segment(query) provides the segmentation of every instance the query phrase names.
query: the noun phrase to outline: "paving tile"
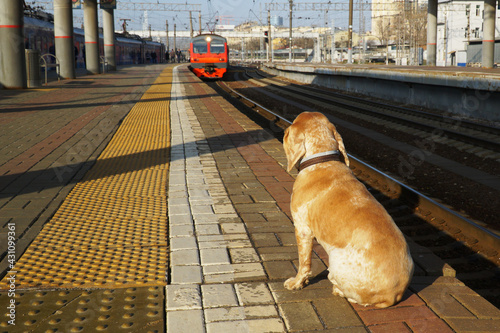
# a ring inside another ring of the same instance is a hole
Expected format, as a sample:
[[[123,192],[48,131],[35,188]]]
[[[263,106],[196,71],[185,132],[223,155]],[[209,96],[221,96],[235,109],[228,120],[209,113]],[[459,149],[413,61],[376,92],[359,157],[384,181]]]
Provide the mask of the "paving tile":
[[[226,248],[221,248],[205,249],[201,248],[200,251],[201,264],[204,265],[209,265],[230,263],[230,260]]]
[[[259,256],[258,255],[254,249],[250,247],[246,247],[248,248],[239,248],[231,249],[229,250],[231,258],[232,263],[242,263],[259,262],[260,260]]]
[[[242,264],[233,264],[232,266],[234,269],[234,275],[235,281],[249,281],[252,279],[258,280],[262,280],[267,279],[263,268],[260,263],[244,263]]]
[[[171,237],[170,240],[171,251],[186,250],[193,249],[197,249],[198,247],[195,237]]]
[[[218,235],[222,232],[220,232],[220,228],[218,224],[196,224],[195,227],[197,235]]]
[[[457,299],[467,310],[471,312],[480,319],[500,319],[500,310],[494,306],[486,300],[478,295],[464,294],[455,294],[454,292],[453,297]]]
[[[243,223],[221,223],[221,228],[223,232],[223,233],[227,234],[234,233],[246,233],[246,231],[245,227]]]
[[[205,326],[203,312],[202,310],[186,310],[184,311],[167,311],[167,323],[166,328],[169,333],[182,333],[186,332],[186,328],[189,327],[189,332],[196,333],[205,333]]]
[[[278,318],[279,316],[277,311],[274,305],[259,305],[255,306],[246,306],[234,307],[216,308],[204,309],[206,322],[231,321],[249,319],[257,319],[273,317]]]
[[[193,219],[191,215],[190,214],[188,215],[180,215],[170,216],[169,214],[169,224],[172,225],[192,225],[193,223]]]
[[[171,264],[172,266],[195,265],[200,265],[199,252],[197,249],[188,249],[190,250],[174,251],[170,253]]]
[[[500,320],[496,319],[491,320],[487,319],[481,319],[473,320],[461,318],[449,318],[445,321],[451,326],[451,328],[457,332],[500,332]]]
[[[263,319],[247,320],[248,327],[250,332],[260,333],[275,332],[285,332],[285,327],[282,320],[279,318],[266,318],[268,319]]]
[[[251,237],[255,245],[255,247],[266,247],[279,246],[281,245],[278,240],[275,234],[273,233],[253,233],[252,232]]]
[[[442,319],[436,317],[436,318],[425,319],[419,320],[407,320],[406,323],[414,333],[443,333],[454,332]]]
[[[325,324],[326,328],[333,329],[349,327],[353,327],[364,326],[362,322],[353,310],[350,304],[346,299],[339,297],[332,297],[327,299],[313,300],[312,303],[316,309],[317,312],[323,323]]]
[[[279,304],[279,308],[286,325],[287,329],[291,332],[307,330],[319,330],[324,328],[313,307],[310,302],[301,302],[297,303],[283,303]]]
[[[287,260],[294,260],[298,259],[298,253],[296,247],[289,246],[287,247],[261,247],[257,249],[259,254],[264,261]]]
[[[389,332],[394,333],[411,333],[412,331],[402,322],[397,322],[395,323],[389,323],[385,324],[375,325],[369,327],[370,332],[375,333],[385,333]]]
[[[170,237],[185,237],[194,236],[194,229],[193,225],[187,225],[189,224],[183,225],[173,225],[171,224],[169,229],[170,235]]]
[[[267,284],[259,282],[249,282],[247,283],[240,283],[235,285],[240,304],[244,306],[264,304],[274,304],[274,300],[267,286]]]
[[[406,321],[413,320],[418,320],[435,318],[436,316],[430,309],[425,306],[419,306],[415,307],[390,308],[375,310],[367,311],[363,311],[357,312],[365,324],[369,326],[372,325],[376,325],[386,323]]]
[[[169,216],[182,215],[191,215],[191,210],[189,205],[175,205],[169,207],[169,213],[168,211]]]
[[[233,285],[229,284],[215,284],[211,285],[202,285],[201,288],[203,300],[203,304],[204,308],[223,307],[234,307],[239,305],[235,291]]]
[[[166,298],[167,296],[166,305],[167,313],[169,311],[184,310],[202,309],[202,304],[200,288],[198,285],[166,285]]]
[[[297,272],[294,266],[291,261],[266,261],[262,263],[270,280],[283,280],[295,276]]]
[[[330,299],[334,297],[339,297],[333,295],[331,286],[327,288],[311,288],[311,285],[309,285],[304,288],[300,290],[292,290],[292,291],[284,289],[284,290],[275,291],[271,290],[275,299],[279,303],[296,302],[303,301],[307,301],[323,299]]]
[[[203,282],[202,271],[201,267],[197,265],[195,266],[181,266],[173,265],[171,268],[171,284],[199,284]]]

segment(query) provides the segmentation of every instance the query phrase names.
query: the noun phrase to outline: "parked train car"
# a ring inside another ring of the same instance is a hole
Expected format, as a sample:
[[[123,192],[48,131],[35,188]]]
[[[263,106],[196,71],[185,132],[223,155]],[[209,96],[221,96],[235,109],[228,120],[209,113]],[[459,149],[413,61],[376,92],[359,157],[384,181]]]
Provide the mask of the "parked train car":
[[[154,61],[150,54],[156,53],[156,63],[163,62],[165,50],[165,46],[161,43],[146,40],[134,35],[126,35],[115,33],[115,49],[116,65],[123,65],[149,63],[153,63]],[[24,26],[25,48],[30,49],[38,50],[40,55],[47,54],[55,54],[54,31],[54,23],[34,17],[24,16]],[[74,33],[75,56],[76,68],[85,68],[85,41],[83,29],[75,28]],[[103,56],[103,34],[99,35],[100,43],[100,56]]]
[[[165,52],[165,48],[164,44],[157,42],[147,40],[143,40],[143,57],[146,61],[147,62],[154,63],[163,62]]]
[[[190,68],[196,76],[203,78],[222,78],[225,73],[227,72],[229,63],[229,52],[226,38],[215,34],[202,34],[192,38],[190,45]]]

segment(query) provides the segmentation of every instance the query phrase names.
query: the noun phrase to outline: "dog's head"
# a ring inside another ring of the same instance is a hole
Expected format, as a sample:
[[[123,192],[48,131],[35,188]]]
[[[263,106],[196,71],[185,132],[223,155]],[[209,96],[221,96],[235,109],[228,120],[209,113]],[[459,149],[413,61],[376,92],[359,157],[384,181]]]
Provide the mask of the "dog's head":
[[[292,125],[288,127],[285,131],[283,142],[284,148],[287,158],[287,168],[289,172],[306,154],[312,154],[334,150],[339,150],[343,156],[345,164],[349,167],[349,162],[342,138],[334,126],[323,114],[316,112],[303,112],[295,119]]]

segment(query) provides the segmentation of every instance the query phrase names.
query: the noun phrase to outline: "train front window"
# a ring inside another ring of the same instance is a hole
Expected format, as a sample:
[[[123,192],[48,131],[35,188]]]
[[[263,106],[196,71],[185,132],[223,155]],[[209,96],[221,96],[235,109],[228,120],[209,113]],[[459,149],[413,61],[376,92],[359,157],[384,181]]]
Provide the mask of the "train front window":
[[[199,54],[207,53],[207,45],[206,41],[196,41],[194,42],[193,43],[193,52]]]
[[[224,53],[225,49],[224,47],[224,43],[223,42],[215,41],[214,39],[210,45],[210,52],[213,53],[217,54]]]

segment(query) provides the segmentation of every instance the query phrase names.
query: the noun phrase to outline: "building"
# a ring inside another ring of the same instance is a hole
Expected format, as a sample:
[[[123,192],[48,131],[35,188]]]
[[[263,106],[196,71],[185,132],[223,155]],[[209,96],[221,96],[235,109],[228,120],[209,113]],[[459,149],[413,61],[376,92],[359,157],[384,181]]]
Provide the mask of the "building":
[[[436,65],[441,66],[463,66],[481,62],[480,48],[483,36],[484,1],[456,0],[438,2],[437,53]],[[500,11],[496,10],[496,39],[500,38],[498,31],[500,27]],[[495,63],[499,62],[500,55],[495,51]],[[469,52],[469,56],[467,56],[469,45],[472,46],[470,51],[474,48],[476,52]],[[495,46],[496,51],[499,49],[499,44]]]
[[[275,16],[272,16],[270,21],[271,25],[279,27],[283,26],[283,17],[274,15]]]

